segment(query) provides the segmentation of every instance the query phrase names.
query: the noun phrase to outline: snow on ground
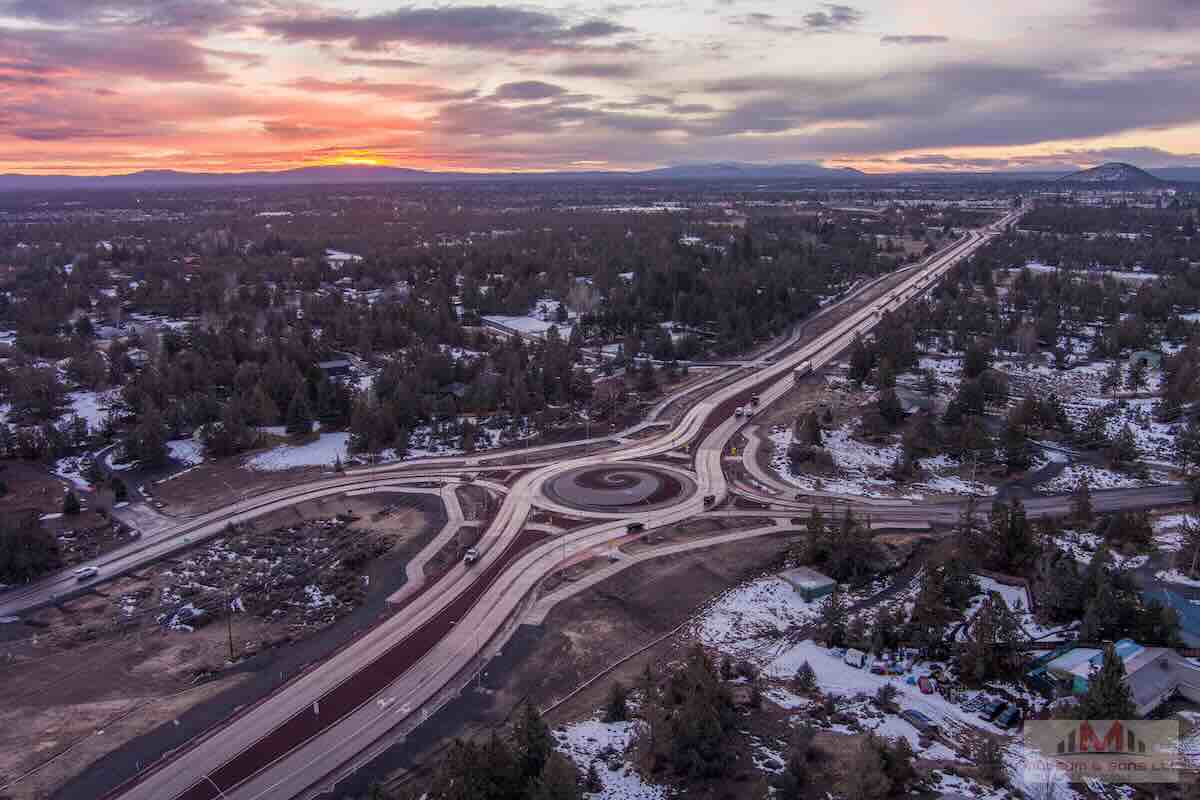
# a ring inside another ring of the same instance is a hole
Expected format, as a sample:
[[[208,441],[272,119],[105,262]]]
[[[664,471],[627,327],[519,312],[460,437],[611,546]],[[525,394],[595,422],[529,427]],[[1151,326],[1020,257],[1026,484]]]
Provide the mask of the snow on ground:
[[[997,488],[978,481],[971,481],[955,475],[936,475],[928,479],[914,484],[912,488],[924,490],[937,494],[971,495],[987,497],[995,495]]]
[[[983,592],[972,598],[965,614],[966,620],[973,620],[980,608],[984,599],[992,593],[998,593],[1008,609],[1013,613],[1024,632],[1030,639],[1041,640],[1056,640],[1062,638],[1062,634],[1071,628],[1071,625],[1044,627],[1037,622],[1032,612],[1027,589],[1022,586],[1013,586],[1000,583],[986,576],[975,575]],[[960,633],[960,637],[966,633],[965,629]]]
[[[202,444],[193,439],[171,440],[167,444],[171,458],[187,466],[194,466],[204,462]]]
[[[904,680],[873,674],[866,669],[858,669],[850,666],[810,640],[802,642],[778,656],[766,665],[766,674],[782,679],[791,678],[803,662],[807,661],[814,670],[821,692],[843,696],[874,695],[881,686],[889,683],[898,690],[896,702],[903,709],[914,709],[922,712],[940,725],[943,736],[965,747],[973,737],[968,727],[1007,737],[1007,733],[937,694],[925,695]],[[1006,748],[1005,759],[1011,782],[1029,796],[1037,796],[1035,786],[1029,783],[1023,769],[1028,753],[1019,742],[1010,740]],[[878,722],[876,730],[883,735],[910,735],[906,729],[907,723],[889,714],[883,721],[863,720],[867,728]],[[1062,791],[1056,796],[1061,799],[1078,797],[1067,788],[1064,775],[1059,774],[1053,777]],[[951,753],[948,749],[940,746],[936,752],[919,753],[925,757],[944,758]]]
[[[669,795],[665,789],[646,783],[622,757],[633,742],[642,724],[637,721],[606,723],[596,719],[574,723],[554,732],[558,742],[558,749],[568,757],[585,773],[594,761],[604,789],[588,796],[597,800],[663,800]],[[610,764],[620,764],[617,770],[610,769]]]
[[[769,438],[773,444],[771,468],[787,482],[805,490],[874,497],[886,497],[894,493],[885,490],[896,488],[893,480],[874,477],[893,465],[900,451],[900,445],[875,446],[853,440],[850,425],[845,425],[837,430],[826,432],[823,439],[824,448],[829,452],[842,475],[837,477],[826,477],[793,473],[787,453],[792,437],[791,430],[780,426],[772,430]]]
[[[1142,458],[1162,462],[1171,462],[1174,454],[1174,432],[1176,425],[1172,423],[1163,423],[1155,420],[1155,412],[1159,401],[1151,399],[1130,399],[1124,401],[1113,416],[1108,419],[1105,431],[1110,438],[1115,438],[1127,424],[1133,435]]]
[[[1092,533],[1068,530],[1057,541],[1059,548],[1075,558],[1079,562],[1085,564],[1090,563],[1103,542],[1102,538]]]
[[[1155,577],[1160,581],[1192,587],[1200,587],[1200,580],[1188,577],[1184,572],[1176,569],[1155,572]]]
[[[891,477],[882,477],[893,467],[902,449],[898,443],[880,446],[862,442],[853,438],[853,425],[847,424],[823,434],[823,446],[832,457],[840,474],[832,477],[793,472],[787,452],[791,442],[791,430],[785,427],[776,427],[769,433],[773,448],[771,468],[786,481],[802,489],[850,495],[874,497],[901,496],[912,499],[923,499],[922,491],[937,494],[971,494],[979,496],[995,495],[996,489],[981,482],[968,480],[955,473],[962,468],[961,463],[945,455],[920,460],[921,469],[934,474],[912,485],[898,485]]]
[[[1065,552],[1072,556],[1080,563],[1089,564],[1104,542],[1100,536],[1087,532],[1068,530],[1057,541],[1058,546]],[[1136,569],[1146,564],[1150,557],[1146,555],[1136,555],[1128,556],[1110,548],[1109,553],[1110,565],[1120,571]]]
[[[91,486],[82,474],[82,460],[77,457],[65,457],[57,461],[53,469],[54,474],[67,481],[77,488],[82,490],[91,491]]]
[[[784,579],[773,576],[766,576],[738,586],[724,593],[713,602],[696,624],[695,635],[706,644],[739,657],[766,643],[776,642],[790,628],[810,623],[817,618],[823,599],[807,603]]]
[[[1101,467],[1081,464],[1073,464],[1067,466],[1055,477],[1039,485],[1038,490],[1050,493],[1068,493],[1074,490],[1081,480],[1086,479],[1091,490],[1115,488],[1124,488],[1144,486],[1155,482],[1151,480],[1143,480]]]
[[[1159,550],[1167,552],[1177,552],[1182,549],[1184,545],[1183,532],[1182,528],[1189,519],[1196,520],[1194,516],[1186,514],[1171,514],[1152,518],[1151,522],[1155,533],[1155,545]]]
[[[85,420],[91,430],[95,431],[101,428],[104,420],[108,414],[108,408],[115,399],[117,395],[115,391],[106,392],[76,391],[68,395],[71,412]]]
[[[560,337],[565,340],[570,338],[573,328],[570,324],[544,320],[537,316],[485,315],[480,318],[486,323],[494,327],[509,331],[514,331],[520,335],[540,337],[546,335],[551,328],[557,327]]]
[[[992,788],[978,782],[973,779],[936,769],[931,775],[931,781],[935,786],[937,791],[944,797],[952,797],[975,798],[979,800],[1004,800],[1010,795],[1004,788]]]
[[[252,456],[245,461],[245,466],[250,469],[261,471],[280,471],[299,467],[316,466],[332,467],[339,457],[344,461],[349,457],[347,450],[349,439],[349,433],[321,433],[315,441],[300,445],[281,445]]]

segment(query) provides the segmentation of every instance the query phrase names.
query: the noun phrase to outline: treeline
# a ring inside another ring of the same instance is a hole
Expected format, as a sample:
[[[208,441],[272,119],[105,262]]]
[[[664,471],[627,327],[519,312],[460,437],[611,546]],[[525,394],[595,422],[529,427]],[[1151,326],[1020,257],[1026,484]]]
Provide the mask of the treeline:
[[[1069,519],[1030,521],[1020,500],[994,504],[987,515],[980,514],[972,500],[964,510],[956,529],[957,553],[934,561],[921,573],[918,592],[910,614],[882,606],[871,620],[852,611],[839,590],[822,605],[818,622],[820,636],[831,646],[848,646],[881,653],[901,646],[916,647],[928,658],[957,658],[962,676],[975,684],[1016,674],[1016,647],[1028,637],[1013,612],[1028,612],[1032,609],[1011,609],[998,600],[986,604],[968,625],[963,623],[964,611],[981,590],[974,574],[983,569],[1029,578],[1036,588],[1043,616],[1051,622],[1064,624],[1083,619],[1077,635],[1081,641],[1098,642],[1128,637],[1150,646],[1179,646],[1179,622],[1174,610],[1145,598],[1129,577],[1114,566],[1113,552],[1131,553],[1149,544],[1154,534],[1146,514],[1127,512],[1099,516],[1092,513],[1087,486],[1080,486]],[[868,534],[855,533],[860,528],[850,515],[832,528],[815,511],[807,524],[807,536],[790,555],[796,562],[816,564],[838,580],[860,584],[879,570],[876,566],[855,570],[854,563],[879,559]],[[1086,567],[1080,567],[1074,553],[1064,551],[1059,544],[1071,531],[1096,535],[1103,543]]]
[[[381,787],[372,787],[366,800],[415,800],[418,796],[430,800],[582,800],[586,787],[584,777],[569,759],[555,749],[555,741],[547,724],[533,705],[527,704],[518,711],[516,722],[502,735],[494,732],[485,742],[454,740],[437,765],[429,789],[419,795],[412,791],[389,792]]]

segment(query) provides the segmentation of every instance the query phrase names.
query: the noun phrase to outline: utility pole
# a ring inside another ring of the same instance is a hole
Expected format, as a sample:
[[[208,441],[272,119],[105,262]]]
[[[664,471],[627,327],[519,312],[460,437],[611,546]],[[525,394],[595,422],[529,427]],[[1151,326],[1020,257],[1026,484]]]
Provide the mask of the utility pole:
[[[232,630],[232,617],[233,613],[232,598],[228,589],[226,589],[227,623],[227,628],[229,655],[229,660],[231,664],[235,661],[234,644]]]

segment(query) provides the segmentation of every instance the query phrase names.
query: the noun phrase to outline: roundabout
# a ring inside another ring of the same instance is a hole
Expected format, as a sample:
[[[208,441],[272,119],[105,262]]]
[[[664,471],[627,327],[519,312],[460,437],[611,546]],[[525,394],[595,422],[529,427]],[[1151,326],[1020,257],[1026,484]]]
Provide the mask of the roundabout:
[[[549,478],[540,488],[544,496],[559,506],[576,511],[595,513],[641,513],[674,506],[696,493],[695,481],[683,471],[656,464],[630,462],[618,465],[597,465],[577,467]]]

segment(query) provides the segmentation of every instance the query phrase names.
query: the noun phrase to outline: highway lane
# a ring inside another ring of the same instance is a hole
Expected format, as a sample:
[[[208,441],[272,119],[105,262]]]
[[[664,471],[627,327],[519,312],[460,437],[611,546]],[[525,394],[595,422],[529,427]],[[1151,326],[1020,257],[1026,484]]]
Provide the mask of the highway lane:
[[[470,578],[463,569],[438,593],[423,592],[389,632],[327,662],[217,735],[206,739],[123,794],[130,798],[219,797],[297,797],[368,745],[434,699],[443,686],[469,664],[493,633],[501,630],[534,586],[580,548],[594,547],[624,533],[622,522],[610,522],[574,531],[515,557],[524,523],[534,502],[543,505],[542,483],[564,469],[644,458],[682,447],[703,436],[694,458],[700,491],[675,506],[643,514],[621,514],[622,519],[640,519],[649,527],[673,524],[703,512],[702,494],[726,492],[725,478],[720,464],[725,445],[743,422],[728,415],[730,405],[764,384],[776,392],[795,366],[814,357],[830,358],[848,344],[855,332],[869,329],[877,321],[880,309],[912,294],[987,239],[974,233],[926,262],[896,293],[870,304],[776,363],[731,384],[689,410],[679,425],[666,433],[611,453],[591,454],[533,469],[515,481],[485,538],[485,552],[475,576],[504,576],[504,580]],[[382,653],[392,653],[398,637],[440,627],[442,635],[411,670],[406,662],[392,663],[386,671],[399,671],[394,681],[376,692],[378,702],[397,697],[398,709],[381,716],[371,702],[352,707],[346,697],[327,702],[339,685],[360,682],[369,671],[372,689],[386,676],[376,672]],[[308,731],[321,729],[295,747],[296,730]],[[354,730],[354,748],[348,746],[346,736]],[[259,770],[249,781],[241,778],[251,770]],[[303,725],[290,721],[303,718],[312,715]],[[452,613],[457,624],[448,625]]]
[[[81,585],[70,569],[55,573],[36,582],[0,593],[0,616],[15,616],[80,593],[146,564],[189,548],[199,542],[222,533],[229,523],[254,519],[288,505],[337,494],[341,490],[369,486],[371,481],[388,476],[409,476],[418,482],[423,477],[435,478],[445,475],[458,475],[481,467],[500,468],[508,458],[527,461],[530,455],[552,458],[556,451],[591,444],[613,444],[612,437],[598,437],[580,442],[537,446],[492,456],[427,458],[416,461],[350,470],[340,476],[249,496],[228,506],[185,521],[178,525],[152,534],[80,565],[96,567],[100,572],[96,579]],[[703,389],[725,376],[715,375],[700,384],[689,387],[655,407],[648,420],[622,431],[618,436],[635,435],[653,424],[653,420],[675,399]],[[762,354],[759,358],[768,359],[795,345],[800,339],[809,320],[797,327],[788,338]],[[865,285],[860,292],[869,290],[888,276],[884,276]],[[819,311],[816,318],[827,314],[840,304],[833,304]]]
[[[844,348],[848,337],[876,321],[878,302],[867,306],[784,359],[721,390],[716,397],[697,404],[672,431],[616,452],[590,455],[532,470],[515,482],[485,539],[486,545],[482,569],[486,574],[505,565],[535,498],[539,506],[554,506],[539,489],[550,477],[575,466],[623,462],[676,449],[705,431],[712,416],[751,390],[775,380],[789,380],[797,363]],[[696,465],[701,491],[676,506],[638,516],[627,512],[610,515],[620,522],[575,531],[537,548],[510,568],[503,587],[480,596],[468,609],[467,617],[455,631],[496,631],[537,583],[578,548],[594,547],[623,533],[625,519],[642,517],[649,528],[683,521],[703,511],[701,493],[725,493],[725,476],[720,467],[721,452],[741,423],[730,415],[708,432],[697,452]],[[285,797],[299,793],[304,782],[335,765],[311,762],[320,753],[333,752],[337,734],[356,724],[370,724],[376,713],[367,705],[360,705],[324,732],[278,759],[267,756],[293,744],[302,711],[285,716],[264,711],[265,723],[284,722],[251,742],[240,741],[229,748],[223,735],[221,751],[236,753],[218,766],[216,774],[196,775],[185,795],[188,800],[219,795],[252,797],[265,791]],[[418,671],[422,675],[456,675],[475,652],[464,652],[462,640],[451,633],[431,648]],[[126,796],[176,796],[180,781],[189,777],[176,761],[169,784],[155,780],[165,769],[130,791]],[[414,708],[437,689],[426,682],[415,686],[389,686],[387,694],[404,698],[401,708]],[[936,272],[983,241],[972,235],[949,252],[930,260],[928,270]],[[268,773],[241,784],[248,769],[274,762]],[[310,726],[319,720],[319,705],[330,700],[312,699]],[[212,764],[211,753],[195,753],[187,761]],[[303,695],[307,706],[311,693],[295,691],[287,694]],[[421,627],[440,618],[413,621]],[[328,672],[347,673],[344,664]],[[258,730],[248,720],[240,728]],[[920,273],[905,285],[915,285]]]

